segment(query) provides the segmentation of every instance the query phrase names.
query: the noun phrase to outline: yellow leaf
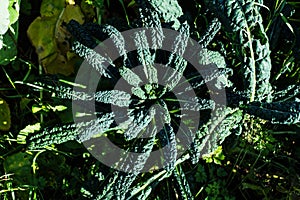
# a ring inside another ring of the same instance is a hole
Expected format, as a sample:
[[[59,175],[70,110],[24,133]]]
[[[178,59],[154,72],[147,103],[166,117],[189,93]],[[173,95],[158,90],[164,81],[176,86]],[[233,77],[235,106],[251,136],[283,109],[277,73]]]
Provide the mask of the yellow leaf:
[[[43,0],[41,4],[40,11],[42,18],[43,16],[47,17],[56,16],[60,15],[61,11],[64,9],[65,5],[65,0],[54,0],[56,1],[48,0]]]
[[[36,49],[36,52],[38,55],[40,63],[44,66],[46,66],[53,61],[56,57],[57,52],[56,49],[56,44],[54,36],[54,31],[56,23],[56,19],[52,17],[37,17],[30,25],[27,31],[28,36],[31,42]]]
[[[67,23],[73,19],[80,23],[84,23],[84,16],[79,6],[77,5],[66,5],[64,0],[55,1],[43,0],[41,8],[42,17],[38,17],[32,22],[27,31],[28,36],[31,42],[36,49],[36,53],[38,54],[40,64],[44,67],[46,73],[55,74],[59,73],[65,75],[69,75],[74,72],[74,64],[78,61],[76,56],[70,52],[70,47],[68,39],[72,36],[62,27],[62,23]]]
[[[81,24],[85,23],[84,22],[84,16],[82,12],[81,11],[80,7],[77,5],[67,5],[64,10],[62,15],[61,19],[58,20],[62,20],[59,22],[63,22],[62,21],[66,23],[67,23],[71,20],[73,19],[80,23]]]
[[[59,54],[58,53],[56,59],[52,60],[54,61],[50,63],[46,66],[45,67],[45,71],[46,69],[47,73],[54,74],[59,74],[57,73],[63,74],[68,76],[69,75],[74,72],[74,65],[78,62],[78,58],[76,57],[75,57],[70,60],[68,60],[63,56]]]

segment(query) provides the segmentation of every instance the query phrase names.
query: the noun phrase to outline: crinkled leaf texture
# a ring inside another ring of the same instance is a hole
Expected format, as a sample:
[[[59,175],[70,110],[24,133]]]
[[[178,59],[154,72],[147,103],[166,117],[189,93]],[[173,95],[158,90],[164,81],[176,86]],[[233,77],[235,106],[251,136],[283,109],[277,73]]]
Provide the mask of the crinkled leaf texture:
[[[287,93],[294,92],[294,97],[299,90],[297,86],[289,88],[285,91],[277,92],[273,97],[269,81],[271,67],[269,45],[262,23],[262,19],[255,1],[247,0],[221,0],[205,1],[206,5],[218,18],[213,19],[206,33],[199,42],[203,48],[211,41],[222,25],[231,40],[237,56],[241,63],[241,68],[244,85],[243,91],[237,91],[234,84],[227,79],[236,71],[227,67],[225,60],[220,53],[204,49],[196,53],[204,56],[198,61],[203,67],[202,74],[192,71],[188,63],[183,57],[190,35],[190,25],[182,19],[182,11],[177,1],[173,0],[150,1],[136,0],[141,18],[135,25],[151,28],[151,42],[147,39],[144,31],[137,31],[132,36],[137,52],[127,52],[125,46],[125,40],[117,29],[109,25],[86,24],[82,25],[73,19],[66,25],[76,41],[72,44],[72,50],[78,55],[86,60],[87,64],[105,80],[110,80],[113,84],[120,76],[130,89],[125,91],[119,89],[103,88],[93,93],[70,88],[65,86],[53,86],[45,84],[34,83],[34,85],[52,93],[55,97],[72,100],[80,105],[87,101],[95,101],[102,111],[97,113],[97,119],[77,123],[45,128],[37,133],[31,133],[26,137],[28,148],[40,148],[54,143],[59,144],[69,140],[86,141],[109,134],[112,138],[117,137],[117,141],[122,140],[121,144],[131,144],[122,146],[126,152],[120,161],[115,165],[127,172],[115,171],[109,176],[109,181],[105,183],[101,191],[93,196],[94,199],[128,199],[137,196],[143,200],[150,194],[152,187],[160,181],[173,175],[176,182],[176,190],[181,199],[193,199],[189,185],[180,164],[190,158],[194,164],[198,162],[201,156],[214,152],[223,141],[232,133],[240,134],[245,113],[269,120],[273,123],[293,124],[299,122],[299,102],[288,102],[283,99]],[[158,161],[162,163],[163,169],[159,178],[151,178],[140,185],[132,186],[148,159],[154,147],[160,148],[164,147],[166,151],[162,152]],[[178,142],[176,135],[180,118],[186,110],[196,112],[203,112],[204,116],[196,120],[201,122],[196,128],[191,126],[196,123],[185,121],[181,127],[190,145],[188,153],[178,159]],[[109,37],[113,44],[111,48],[122,56],[118,63],[106,56],[100,55],[95,48],[98,44],[97,40],[101,41]],[[162,28],[162,22],[168,22],[167,26],[178,31],[178,35],[171,45],[172,52],[166,53],[158,51],[161,47],[165,38]],[[227,98],[229,106],[222,105],[206,97],[212,92],[204,89],[208,82],[218,91],[227,89]],[[161,87],[158,83],[159,72],[154,65],[158,58],[165,58],[162,62],[165,68],[170,69],[162,78],[165,84]],[[173,90],[183,84],[181,78],[187,75],[189,85],[176,94],[172,94]],[[142,75],[134,72],[135,66],[142,66]],[[198,94],[194,97],[187,96],[186,92],[193,91]],[[149,134],[147,139],[138,137],[145,133]],[[109,109],[112,105],[122,109],[115,110]],[[163,126],[158,129],[157,118]],[[137,157],[127,152],[138,152]],[[115,123],[116,119],[123,121],[119,124]],[[162,109],[158,109],[152,105],[158,105]],[[272,102],[274,97],[279,102]],[[181,100],[182,107],[178,106]]]
[[[262,18],[259,12],[259,6],[255,4],[255,0],[206,0],[205,2],[209,9],[211,9],[220,20],[227,34],[232,41],[234,49],[242,63],[241,69],[244,82],[244,90],[247,91],[247,95],[250,101],[267,99],[270,100],[271,87],[269,82],[271,69],[271,63],[269,45],[268,39],[262,23]]]
[[[300,102],[295,102],[291,101],[289,102],[278,102],[264,103],[254,102],[247,106],[245,106],[245,111],[250,114],[263,119],[268,120],[275,124],[295,124],[300,122]]]

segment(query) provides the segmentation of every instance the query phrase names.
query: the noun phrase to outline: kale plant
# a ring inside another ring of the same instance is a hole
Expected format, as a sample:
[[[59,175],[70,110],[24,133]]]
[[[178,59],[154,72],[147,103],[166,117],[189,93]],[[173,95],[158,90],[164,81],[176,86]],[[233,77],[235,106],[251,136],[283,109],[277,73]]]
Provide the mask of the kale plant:
[[[114,26],[89,23],[81,25],[72,19],[66,26],[75,39],[72,45],[73,51],[85,60],[84,64],[88,64],[93,73],[98,73],[97,77],[101,77],[96,93],[90,88],[69,87],[61,83],[36,82],[25,84],[50,92],[57,98],[72,100],[74,105],[83,109],[73,115],[85,116],[75,119],[76,123],[44,128],[39,132],[18,137],[20,141],[25,140],[29,149],[42,148],[53,143],[58,144],[71,140],[82,142],[90,149],[95,148],[100,138],[107,137],[126,152],[122,157],[113,164],[116,169],[98,193],[89,195],[95,199],[146,199],[157,184],[165,178],[174,177],[177,185],[176,190],[181,199],[193,199],[189,184],[180,164],[189,159],[194,163],[198,162],[199,158],[214,151],[231,133],[240,134],[246,114],[268,120],[272,123],[295,124],[300,122],[300,102],[296,100],[300,86],[289,86],[285,91],[277,91],[270,83],[271,71],[272,67],[268,39],[264,30],[257,2],[249,0],[222,0],[204,1],[208,11],[213,17],[203,35],[198,39],[200,47],[197,52],[188,51],[195,44],[191,37],[195,27],[189,23],[180,6],[176,0],[137,0],[138,12],[141,19],[134,21],[128,29],[133,29],[132,40],[134,51],[127,51],[126,41],[121,33]],[[229,37],[237,58],[241,63],[238,70],[226,64],[226,60],[219,51],[210,51],[207,47],[221,28]],[[98,45],[107,38],[112,42],[107,51],[117,52],[120,57],[114,60],[99,50]],[[140,173],[161,166],[161,170],[142,183],[135,183]],[[153,165],[146,166],[153,150],[164,148]],[[242,91],[230,77],[237,72],[243,80]],[[195,68],[186,57],[187,51],[190,58],[197,59],[199,68]],[[168,38],[165,29],[173,30],[178,33],[172,38]],[[96,156],[102,153],[109,154],[110,149],[105,147]],[[164,44],[171,44],[169,52],[162,49]],[[89,107],[87,102],[96,102],[95,107]],[[122,78],[122,87],[114,88]],[[89,74],[86,79],[93,80]],[[97,116],[91,119],[90,115]]]

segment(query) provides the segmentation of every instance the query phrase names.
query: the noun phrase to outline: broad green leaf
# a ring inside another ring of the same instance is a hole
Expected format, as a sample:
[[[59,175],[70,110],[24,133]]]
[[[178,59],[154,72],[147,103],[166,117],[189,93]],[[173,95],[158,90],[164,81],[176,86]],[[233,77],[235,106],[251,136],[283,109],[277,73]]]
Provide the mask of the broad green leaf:
[[[13,60],[14,60],[17,54],[17,49],[16,45],[18,37],[18,20],[17,22],[19,15],[19,1],[11,0],[12,1],[4,0],[1,3],[0,11],[1,15],[0,20],[0,65],[6,65],[12,61]]]
[[[20,152],[9,156],[5,159],[3,163],[5,172],[8,173],[13,173],[14,175],[14,180],[21,184],[33,184],[33,179],[32,175],[31,162],[33,158],[31,154]]]
[[[16,23],[12,25],[12,29],[14,30],[15,34],[13,33],[9,30],[2,36],[1,34],[0,36],[0,65],[6,65],[8,64],[16,58],[17,52],[17,47],[16,43],[18,38],[18,23]],[[2,44],[2,49],[1,47]]]
[[[10,3],[8,8],[9,14],[10,25],[15,23],[15,21],[16,23],[19,17],[19,12],[20,0],[10,0]]]

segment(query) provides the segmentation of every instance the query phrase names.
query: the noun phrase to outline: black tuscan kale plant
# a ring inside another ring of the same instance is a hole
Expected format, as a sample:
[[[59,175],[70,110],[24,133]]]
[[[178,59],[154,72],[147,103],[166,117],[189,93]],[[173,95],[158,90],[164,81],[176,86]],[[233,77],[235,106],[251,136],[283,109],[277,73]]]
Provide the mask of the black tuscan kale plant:
[[[71,21],[66,26],[74,38],[72,48],[74,52],[84,59],[93,72],[97,72],[100,79],[96,92],[85,89],[69,87],[61,83],[50,84],[43,82],[25,83],[34,87],[40,88],[51,93],[57,98],[72,100],[74,105],[82,108],[82,112],[75,123],[45,128],[39,132],[19,137],[20,143],[25,141],[29,149],[35,149],[72,140],[83,142],[91,148],[96,148],[99,138],[107,137],[117,146],[127,152],[133,152],[135,156],[129,153],[122,155],[122,160],[115,161],[115,170],[110,176],[109,181],[104,181],[100,192],[89,196],[94,199],[146,199],[158,182],[168,178],[174,178],[179,199],[193,199],[189,184],[180,165],[189,159],[195,164],[201,156],[213,152],[231,133],[240,134],[247,115],[260,118],[274,124],[295,124],[300,122],[300,103],[296,98],[299,93],[300,86],[293,85],[282,91],[277,91],[270,81],[272,67],[268,39],[263,26],[258,2],[249,0],[220,0],[204,1],[212,20],[203,35],[197,38],[192,34],[196,29],[184,13],[176,0],[147,1],[136,0],[140,20],[133,21],[129,29],[135,30],[132,35],[135,50],[127,52],[126,41],[121,33],[113,25],[101,25],[88,23],[81,25],[75,21]],[[224,52],[211,51],[207,48],[219,31],[225,31],[240,63],[239,67],[226,65],[227,59]],[[98,45],[108,37],[114,46],[110,48],[121,56],[116,60],[97,52]],[[201,48],[189,55],[189,58],[197,58],[201,69],[197,69],[184,56],[193,42],[190,38],[197,40]],[[134,181],[140,179],[140,173],[160,166],[164,167],[140,185]],[[172,51],[163,51],[163,46],[168,40],[165,29],[173,30],[177,32],[169,47]],[[153,165],[147,166],[152,152],[163,148]],[[242,78],[243,83],[242,90],[230,77],[237,74]],[[109,154],[110,148],[103,147],[101,153]],[[123,80],[122,87],[114,88],[119,80]],[[88,102],[96,102],[95,108],[87,106]],[[89,114],[97,118],[88,118]]]

